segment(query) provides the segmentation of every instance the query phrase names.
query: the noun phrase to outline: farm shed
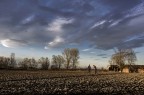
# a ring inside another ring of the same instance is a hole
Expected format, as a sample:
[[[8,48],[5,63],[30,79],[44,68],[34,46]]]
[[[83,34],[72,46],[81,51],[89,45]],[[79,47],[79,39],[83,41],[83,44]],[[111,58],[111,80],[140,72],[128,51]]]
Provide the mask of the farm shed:
[[[139,68],[138,71],[140,73],[144,73],[144,68]]]
[[[127,73],[131,73],[135,72],[140,73],[144,73],[144,65],[125,65],[122,72]]]
[[[124,67],[122,71],[122,72],[127,73],[129,73],[129,68],[128,67]]]
[[[109,71],[118,71],[116,72],[120,71],[120,69],[118,65],[111,65],[108,67]]]

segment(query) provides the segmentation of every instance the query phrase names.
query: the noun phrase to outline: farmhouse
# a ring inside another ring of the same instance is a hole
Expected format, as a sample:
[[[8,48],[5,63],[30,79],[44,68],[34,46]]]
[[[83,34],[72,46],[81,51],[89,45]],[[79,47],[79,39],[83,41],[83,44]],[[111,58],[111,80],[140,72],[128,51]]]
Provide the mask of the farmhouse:
[[[144,73],[144,65],[125,65],[122,72],[127,73],[131,73],[135,72],[140,73]]]
[[[144,65],[125,65],[123,68],[122,72],[127,73],[131,73],[135,72],[140,73],[144,73]],[[111,65],[108,67],[109,71],[114,71],[119,72],[120,70],[119,66],[117,65]]]

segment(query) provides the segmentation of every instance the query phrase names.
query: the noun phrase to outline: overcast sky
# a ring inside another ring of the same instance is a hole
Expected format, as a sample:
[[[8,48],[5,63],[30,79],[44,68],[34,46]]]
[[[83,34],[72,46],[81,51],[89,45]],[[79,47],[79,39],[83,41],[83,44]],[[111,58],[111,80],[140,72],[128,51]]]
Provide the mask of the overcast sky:
[[[42,56],[46,56],[50,58],[53,55],[61,54],[62,50],[65,48],[78,48],[80,52],[80,65],[85,66],[89,64],[94,64],[100,67],[102,66],[107,67],[110,56],[114,53],[114,49],[121,48],[133,48],[137,54],[138,59],[137,64],[144,64],[143,56],[144,54],[144,0],[0,0],[0,56],[9,56],[12,51],[16,54],[16,57],[33,57],[38,58]]]

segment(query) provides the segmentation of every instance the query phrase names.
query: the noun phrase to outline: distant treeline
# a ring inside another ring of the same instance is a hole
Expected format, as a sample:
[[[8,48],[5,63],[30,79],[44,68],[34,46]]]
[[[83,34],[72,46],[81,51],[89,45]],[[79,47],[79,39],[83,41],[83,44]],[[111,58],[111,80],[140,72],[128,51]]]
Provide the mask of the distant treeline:
[[[55,70],[66,69],[70,69],[74,70],[77,69],[79,56],[79,50],[76,48],[65,48],[63,52],[62,51],[62,55],[53,55],[51,60],[47,57],[42,57],[37,60],[34,58],[25,58],[23,59],[19,62],[16,61],[15,57],[15,53],[11,53],[11,56],[10,57],[6,57],[0,56],[0,69],[14,69],[29,70],[36,70],[40,69],[45,70],[51,69]]]

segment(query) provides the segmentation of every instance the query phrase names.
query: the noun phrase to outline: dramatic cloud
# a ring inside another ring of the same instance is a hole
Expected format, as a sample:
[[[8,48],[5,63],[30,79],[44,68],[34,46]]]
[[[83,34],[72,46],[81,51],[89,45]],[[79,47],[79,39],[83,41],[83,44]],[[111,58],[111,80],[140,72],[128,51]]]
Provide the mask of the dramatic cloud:
[[[104,20],[99,22],[98,22],[91,27],[92,28],[94,28],[103,24],[107,21]]]
[[[51,22],[47,28],[47,31],[58,32],[62,32],[63,31],[62,27],[63,29],[63,25],[72,23],[73,21],[73,19],[60,18],[56,18],[55,20]]]
[[[142,47],[144,43],[144,26],[143,28],[144,22],[144,0],[122,0],[124,1],[118,0],[69,0],[71,1],[65,0],[58,0],[60,1],[54,0],[14,0],[12,3],[8,0],[2,0],[0,3],[0,38],[2,46],[11,47],[24,46],[25,42],[20,42],[23,41],[29,42],[29,45],[47,49],[52,48],[58,48],[64,46],[70,47],[76,45],[80,48],[95,48],[105,50],[116,48],[133,48]],[[81,51],[90,51],[90,49],[85,49]],[[20,39],[18,40],[11,40],[13,39]],[[95,52],[91,51],[90,54]],[[6,38],[8,40],[2,40]]]
[[[97,26],[99,27],[93,27],[93,29],[84,36],[88,38],[86,39],[90,41],[92,45],[90,46],[95,46],[95,48],[98,48],[106,50],[109,49],[116,48],[114,47],[121,48],[134,48],[143,46],[144,41],[143,36],[144,30],[143,32],[144,16],[144,4],[143,2],[130,9],[121,11],[120,12],[115,14],[113,12],[113,15],[109,15],[109,14],[102,18],[104,19],[101,20],[97,22],[99,23],[93,24]],[[103,25],[103,27],[101,27],[97,25]]]
[[[21,40],[9,39],[4,39],[6,40],[1,40],[1,44],[5,47],[12,48],[18,47],[22,47],[27,45],[27,42]]]
[[[86,65],[95,63],[95,62],[101,65],[107,64],[108,58],[114,53],[113,49],[126,48],[132,48],[140,53],[136,55],[142,55],[144,46],[144,0],[11,0],[13,1],[7,0],[0,0],[0,47],[1,52],[15,52],[19,56],[21,53],[21,56],[28,54],[29,57],[34,50],[35,56],[50,56],[53,54],[61,54],[61,51],[65,48],[78,48],[80,52],[80,61]],[[12,47],[14,49],[8,49]],[[138,62],[144,62],[142,60]]]
[[[65,42],[63,38],[57,36],[54,40],[48,43],[47,46],[43,47],[46,49],[55,48],[62,46],[64,43]]]

